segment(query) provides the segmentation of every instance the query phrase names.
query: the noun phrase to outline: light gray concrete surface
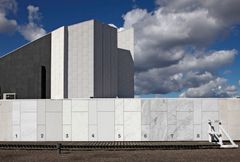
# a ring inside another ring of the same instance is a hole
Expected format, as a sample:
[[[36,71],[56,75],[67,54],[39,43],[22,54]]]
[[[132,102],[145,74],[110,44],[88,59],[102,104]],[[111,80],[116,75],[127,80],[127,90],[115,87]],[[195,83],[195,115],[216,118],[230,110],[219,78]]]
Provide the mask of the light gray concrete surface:
[[[234,140],[240,140],[240,117],[240,99],[163,99],[159,98],[155,99],[104,99],[76,99],[54,100],[0,100],[0,141],[110,141],[174,141],[197,141],[208,140],[208,120],[220,120],[225,129]],[[223,136],[224,140],[227,137]]]

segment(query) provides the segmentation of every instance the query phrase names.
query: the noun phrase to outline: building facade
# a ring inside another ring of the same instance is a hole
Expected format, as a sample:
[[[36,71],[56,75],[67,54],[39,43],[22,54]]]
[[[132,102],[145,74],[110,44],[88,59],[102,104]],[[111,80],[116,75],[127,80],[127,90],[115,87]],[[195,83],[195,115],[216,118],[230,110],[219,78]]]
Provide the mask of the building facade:
[[[0,95],[3,96],[3,93],[16,93],[17,99],[52,99],[75,98],[99,98],[134,97],[134,85],[133,40],[133,30],[131,29],[119,33],[117,29],[105,24],[92,20],[82,23],[61,27],[46,35],[0,58]],[[124,45],[128,41],[128,46]]]

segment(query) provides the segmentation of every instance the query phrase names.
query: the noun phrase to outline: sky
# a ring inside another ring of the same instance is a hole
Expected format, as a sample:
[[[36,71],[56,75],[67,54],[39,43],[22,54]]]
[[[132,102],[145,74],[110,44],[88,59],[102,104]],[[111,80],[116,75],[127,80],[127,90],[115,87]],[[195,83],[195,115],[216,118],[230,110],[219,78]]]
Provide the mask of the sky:
[[[239,54],[240,48],[240,1],[238,0],[139,0],[62,0],[55,1],[42,0],[0,0],[0,56],[5,54],[58,28],[65,25],[69,25],[91,19],[95,19],[107,24],[113,24],[118,28],[134,28],[135,33],[135,52],[134,56],[135,70],[135,96],[141,97],[235,97],[240,95],[240,58]]]

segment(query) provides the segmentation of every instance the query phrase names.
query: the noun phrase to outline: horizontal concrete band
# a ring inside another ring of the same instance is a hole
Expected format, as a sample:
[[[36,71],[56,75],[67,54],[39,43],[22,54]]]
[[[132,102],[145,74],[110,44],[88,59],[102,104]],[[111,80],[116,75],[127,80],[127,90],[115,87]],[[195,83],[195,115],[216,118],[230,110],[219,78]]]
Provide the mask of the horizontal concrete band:
[[[235,140],[239,140],[240,136],[240,131],[239,127],[240,103],[240,99],[68,99],[66,100],[0,100],[0,141],[195,141],[208,140],[208,120],[220,120],[228,133]]]

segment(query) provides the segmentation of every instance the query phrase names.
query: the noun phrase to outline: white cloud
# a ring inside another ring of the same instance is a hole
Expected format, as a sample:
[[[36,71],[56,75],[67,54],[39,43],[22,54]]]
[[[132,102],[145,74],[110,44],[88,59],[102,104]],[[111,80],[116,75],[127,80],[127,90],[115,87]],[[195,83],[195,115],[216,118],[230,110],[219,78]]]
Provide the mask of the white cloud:
[[[214,0],[210,2],[205,0],[180,0],[159,0],[155,2],[158,4],[158,8],[150,13],[146,10],[137,8],[130,11],[123,16],[124,22],[123,28],[133,27],[135,30],[135,67],[136,71],[135,80],[135,89],[137,94],[163,94],[171,92],[182,91],[191,88],[197,88],[210,83],[218,78],[226,80],[217,76],[216,70],[233,62],[237,54],[236,50],[207,51],[208,44],[213,41],[230,28],[231,26],[240,22],[240,10],[235,10],[235,6],[240,2],[235,0],[225,1]],[[232,6],[234,12],[231,14],[229,6]],[[230,14],[232,18],[230,22],[230,18],[225,14]],[[223,4],[228,7],[226,9],[221,7]],[[186,96],[190,97],[189,92]],[[217,93],[215,94],[222,95],[221,93]]]
[[[236,95],[237,93],[237,88],[234,86],[228,86],[227,83],[226,79],[221,78],[217,78],[213,80],[212,80],[209,82],[198,87],[194,88],[190,88],[185,91],[185,92],[180,95],[180,97],[231,97]]]
[[[0,33],[4,33],[13,32],[17,29],[17,24],[16,20],[7,18],[7,16],[6,16],[8,12],[12,12],[15,13],[17,9],[17,4],[15,0],[0,0]]]
[[[39,11],[39,7],[35,7],[35,6],[30,5],[27,7],[28,11],[28,19],[29,23],[25,25],[19,27],[19,32],[23,35],[26,40],[32,41],[41,37],[46,34],[46,32],[39,23],[39,21],[41,17]]]

